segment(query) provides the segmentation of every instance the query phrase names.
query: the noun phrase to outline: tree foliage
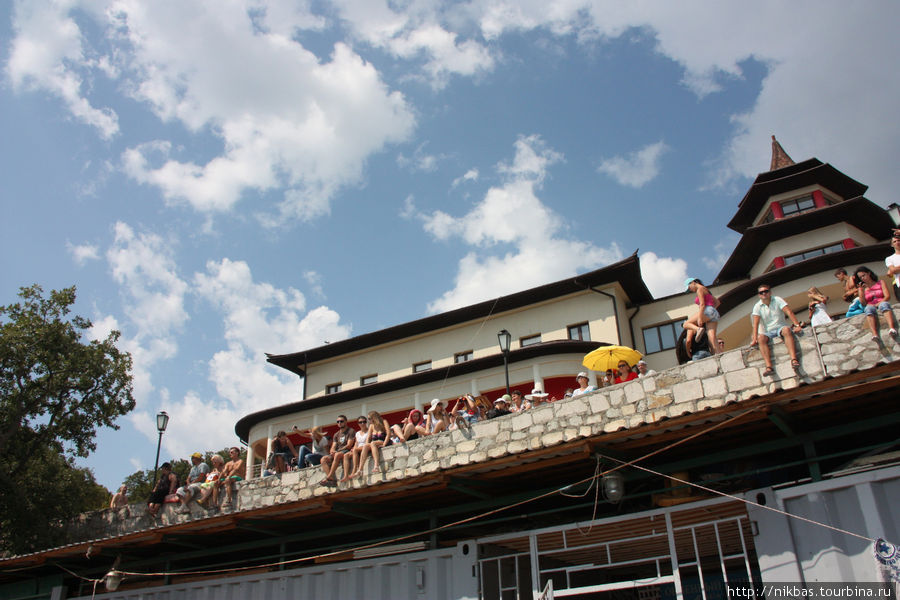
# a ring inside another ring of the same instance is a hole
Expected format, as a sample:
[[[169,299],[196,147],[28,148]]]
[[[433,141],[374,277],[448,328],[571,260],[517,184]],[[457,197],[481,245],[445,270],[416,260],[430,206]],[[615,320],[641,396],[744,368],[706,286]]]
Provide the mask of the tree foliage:
[[[46,528],[33,526],[36,519],[49,524],[95,507],[99,493],[90,471],[74,468],[73,457],[84,457],[96,448],[95,438],[98,427],[116,428],[116,419],[132,410],[135,404],[132,394],[131,356],[115,347],[120,333],[114,330],[103,340],[85,340],[92,323],[85,318],[68,315],[75,300],[75,287],[54,291],[45,299],[41,286],[34,285],[20,290],[20,302],[0,307],[0,516],[0,550],[19,552],[31,550],[54,541]]]

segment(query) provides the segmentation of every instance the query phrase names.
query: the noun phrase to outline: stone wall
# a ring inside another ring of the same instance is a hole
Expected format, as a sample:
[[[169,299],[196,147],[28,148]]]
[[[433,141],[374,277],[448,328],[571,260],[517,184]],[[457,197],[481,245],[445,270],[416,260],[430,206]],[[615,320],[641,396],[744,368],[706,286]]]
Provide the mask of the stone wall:
[[[900,344],[883,329],[880,343],[873,342],[862,315],[804,331],[798,338],[801,369],[793,371],[783,341],[777,340],[774,347],[775,377],[763,377],[764,363],[758,349],[745,347],[660,372],[653,376],[599,390],[594,393],[539,406],[529,411],[474,424],[470,429],[443,433],[383,449],[382,473],[368,473],[365,478],[341,484],[336,488],[318,485],[325,475],[318,467],[238,483],[236,511],[245,511],[332,494],[346,488],[373,485],[472,464],[628,428],[755,397],[890,362],[900,359]],[[212,512],[191,503],[191,515],[175,514],[175,505],[166,505],[156,520],[148,516],[144,504],[83,514],[69,524],[69,539],[71,543],[117,536],[212,516]]]

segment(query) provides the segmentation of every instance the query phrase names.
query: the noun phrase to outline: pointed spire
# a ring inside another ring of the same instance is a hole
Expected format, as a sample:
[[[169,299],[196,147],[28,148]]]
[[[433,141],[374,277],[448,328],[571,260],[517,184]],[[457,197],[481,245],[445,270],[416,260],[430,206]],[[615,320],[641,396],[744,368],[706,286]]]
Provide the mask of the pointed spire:
[[[774,135],[772,135],[772,156],[771,160],[770,171],[779,169],[796,164],[785,151],[776,139]]]

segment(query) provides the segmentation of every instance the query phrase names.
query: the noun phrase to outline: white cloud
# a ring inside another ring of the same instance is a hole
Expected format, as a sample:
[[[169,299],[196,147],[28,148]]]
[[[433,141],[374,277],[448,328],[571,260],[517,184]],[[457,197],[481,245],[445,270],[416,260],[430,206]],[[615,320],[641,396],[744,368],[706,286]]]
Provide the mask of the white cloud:
[[[185,202],[200,212],[230,211],[249,192],[284,191],[275,213],[268,207],[259,207],[262,222],[273,226],[292,219],[309,219],[328,213],[332,197],[339,188],[360,182],[367,158],[393,143],[405,140],[413,130],[415,120],[402,94],[389,90],[375,69],[343,43],[336,43],[328,60],[321,60],[288,35],[299,28],[317,29],[323,27],[323,19],[310,13],[307,5],[249,0],[210,5],[161,0],[157,2],[75,2],[50,6],[20,2],[14,25],[17,32],[7,70],[16,89],[39,89],[62,97],[73,116],[97,126],[105,138],[118,131],[114,112],[91,108],[84,94],[94,77],[114,77],[118,88],[154,112],[162,122],[176,121],[193,133],[211,134],[221,140],[221,153],[203,162],[181,158],[166,140],[149,140],[125,150],[122,159],[124,171],[136,181],[159,188],[169,202]],[[80,14],[107,33],[103,43],[92,47],[71,15],[83,8]]]
[[[548,147],[539,136],[521,136],[515,143],[515,156],[512,162],[498,165],[497,170],[505,179],[503,185],[490,188],[482,200],[463,216],[454,217],[442,211],[420,216],[424,229],[440,240],[458,237],[475,249],[471,250],[460,260],[453,287],[427,306],[433,314],[562,278],[612,262],[623,256],[616,243],[602,249],[586,241],[567,239],[562,219],[541,201],[536,194],[550,166],[562,160],[563,156]],[[487,254],[498,245],[509,249],[501,254]]]
[[[99,251],[97,246],[92,244],[88,244],[74,245],[68,242],[66,246],[76,264],[80,266],[84,265],[87,261],[99,259]]]
[[[399,166],[410,169],[414,171],[429,172],[435,171],[440,161],[448,157],[442,154],[435,155],[425,152],[426,141],[417,147],[414,152],[412,157],[408,157],[400,153],[397,158],[397,162]]]
[[[479,176],[479,172],[477,168],[472,168],[465,173],[461,176],[453,180],[451,187],[455,188],[464,182],[477,181]]]
[[[71,3],[36,0],[16,3],[13,20],[14,37],[10,45],[9,59],[6,66],[6,72],[15,90],[45,90],[61,99],[71,114],[78,120],[97,129],[102,138],[109,139],[119,131],[117,116],[110,108],[95,108],[84,94],[90,86],[85,84],[84,73],[98,64],[82,46],[81,32],[70,15]]]
[[[624,186],[640,188],[658,176],[660,169],[660,161],[662,156],[668,148],[663,142],[659,141],[627,155],[614,157],[602,160],[597,170],[608,175]]]
[[[684,291],[684,282],[687,277],[687,264],[685,260],[679,258],[661,257],[652,252],[645,252],[640,257],[641,274],[644,280],[654,297],[661,297]]]

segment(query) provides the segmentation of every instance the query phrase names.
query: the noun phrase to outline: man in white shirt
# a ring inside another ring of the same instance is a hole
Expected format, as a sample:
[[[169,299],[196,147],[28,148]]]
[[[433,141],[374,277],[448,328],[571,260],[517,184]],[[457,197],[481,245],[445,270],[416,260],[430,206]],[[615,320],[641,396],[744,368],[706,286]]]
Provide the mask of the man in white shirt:
[[[638,376],[639,378],[643,378],[649,376],[655,375],[658,373],[652,369],[648,369],[648,364],[644,360],[640,360],[637,362]]]
[[[894,249],[894,253],[885,259],[885,264],[888,268],[888,275],[892,277],[895,300],[900,301],[900,229],[895,229],[892,236],[891,245]]]
[[[771,294],[770,286],[762,283],[758,288],[759,300],[754,307],[751,314],[752,328],[751,347],[759,346],[760,351],[766,365],[763,376],[772,376],[774,372],[769,344],[769,340],[779,336],[783,338],[786,347],[791,357],[791,364],[796,372],[800,365],[797,355],[796,341],[793,334],[799,332],[802,328],[796,316],[782,298]],[[789,326],[785,317],[789,318],[794,327]]]

